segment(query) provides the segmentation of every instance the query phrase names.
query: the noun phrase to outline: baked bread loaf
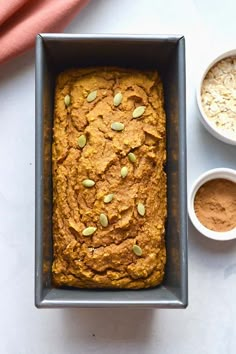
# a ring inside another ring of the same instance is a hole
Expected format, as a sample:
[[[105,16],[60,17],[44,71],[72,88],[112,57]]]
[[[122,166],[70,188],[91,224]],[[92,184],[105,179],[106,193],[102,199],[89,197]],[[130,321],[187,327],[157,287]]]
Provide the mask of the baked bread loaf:
[[[60,74],[57,80],[55,92],[54,133],[52,152],[53,164],[53,241],[54,259],[52,269],[53,282],[55,286],[68,286],[84,288],[124,288],[135,289],[153,287],[161,283],[163,279],[166,256],[164,235],[167,210],[166,189],[166,176],[164,169],[166,159],[165,114],[163,106],[163,88],[158,72],[106,67],[69,70]]]

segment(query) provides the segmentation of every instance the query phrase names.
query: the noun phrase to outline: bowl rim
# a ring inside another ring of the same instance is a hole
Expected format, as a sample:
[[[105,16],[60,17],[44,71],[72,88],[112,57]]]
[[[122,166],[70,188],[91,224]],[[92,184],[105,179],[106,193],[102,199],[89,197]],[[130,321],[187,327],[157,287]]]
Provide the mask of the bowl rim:
[[[232,56],[236,56],[236,49],[232,49],[230,50],[224,51],[223,53],[219,54],[209,61],[202,71],[196,87],[196,97],[197,103],[200,113],[199,117],[201,122],[208,131],[209,132],[216,138],[228,144],[235,145],[236,145],[236,139],[233,139],[229,137],[225,134],[220,132],[220,130],[216,128],[214,124],[209,120],[203,109],[202,103],[201,100],[201,90],[203,81],[205,77],[208,72],[215,64],[221,60]]]
[[[208,238],[220,241],[224,241],[229,240],[236,239],[236,227],[231,230],[225,232],[221,232],[213,231],[204,226],[199,220],[196,215],[194,208],[194,200],[197,192],[202,185],[211,180],[220,178],[225,179],[232,181],[236,183],[236,170],[229,168],[217,168],[208,170],[199,176],[194,182],[191,188],[188,198],[188,211],[190,219],[195,228],[203,235]]]

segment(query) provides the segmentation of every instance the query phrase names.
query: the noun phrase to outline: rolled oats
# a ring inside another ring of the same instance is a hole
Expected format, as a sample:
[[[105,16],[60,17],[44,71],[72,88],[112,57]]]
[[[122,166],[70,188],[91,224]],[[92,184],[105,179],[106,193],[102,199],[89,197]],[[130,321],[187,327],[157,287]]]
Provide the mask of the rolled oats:
[[[205,112],[210,122],[222,133],[226,136],[236,140],[236,57],[230,57],[221,60],[214,65],[208,72],[203,81],[201,91],[201,100],[204,112]]]

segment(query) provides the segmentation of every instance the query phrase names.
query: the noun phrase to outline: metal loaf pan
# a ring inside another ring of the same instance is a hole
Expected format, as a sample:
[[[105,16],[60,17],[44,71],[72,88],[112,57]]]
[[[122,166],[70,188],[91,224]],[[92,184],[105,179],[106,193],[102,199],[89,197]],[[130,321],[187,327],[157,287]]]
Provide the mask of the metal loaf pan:
[[[187,254],[186,159],[185,66],[185,41],[183,36],[173,35],[105,35],[39,34],[36,40],[36,232],[35,255],[35,303],[37,307],[44,308],[69,307],[94,307],[183,308],[187,306]],[[51,153],[55,78],[59,72],[72,67],[90,66],[111,65],[128,67],[158,69],[164,84],[165,100],[165,108],[167,116],[167,159],[166,170],[168,178],[168,215],[166,229],[167,262],[165,278],[162,285],[153,289],[141,290],[94,290],[72,289],[55,289],[51,283],[52,245],[52,188]]]

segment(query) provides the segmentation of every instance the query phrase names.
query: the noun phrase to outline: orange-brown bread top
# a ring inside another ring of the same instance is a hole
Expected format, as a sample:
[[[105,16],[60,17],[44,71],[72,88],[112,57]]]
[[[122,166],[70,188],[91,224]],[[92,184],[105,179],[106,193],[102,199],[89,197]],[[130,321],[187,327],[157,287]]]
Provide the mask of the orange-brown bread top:
[[[154,71],[140,71],[108,67],[69,70],[59,75],[56,86],[55,97],[53,156],[53,240],[54,258],[52,270],[54,285],[59,286],[69,286],[85,288],[129,288],[135,289],[153,287],[161,283],[163,278],[166,259],[164,236],[167,203],[166,198],[166,176],[164,170],[166,158],[165,117],[163,97],[163,88],[158,73]],[[104,214],[108,221],[108,227],[101,226],[100,214]],[[133,111],[141,105],[141,116],[133,119]],[[111,126],[115,122],[122,123],[123,130],[113,130]],[[121,92],[120,105],[114,105],[114,95]],[[93,227],[94,234],[85,236],[83,231],[89,227]],[[83,183],[86,178],[96,183],[90,187],[85,187]],[[108,203],[104,203],[104,197],[113,193],[113,199]],[[126,166],[126,177],[121,176],[121,168]],[[137,207],[139,203],[145,215],[140,215]],[[135,162],[127,156],[130,152],[134,154]],[[87,96],[93,92],[91,99]]]

